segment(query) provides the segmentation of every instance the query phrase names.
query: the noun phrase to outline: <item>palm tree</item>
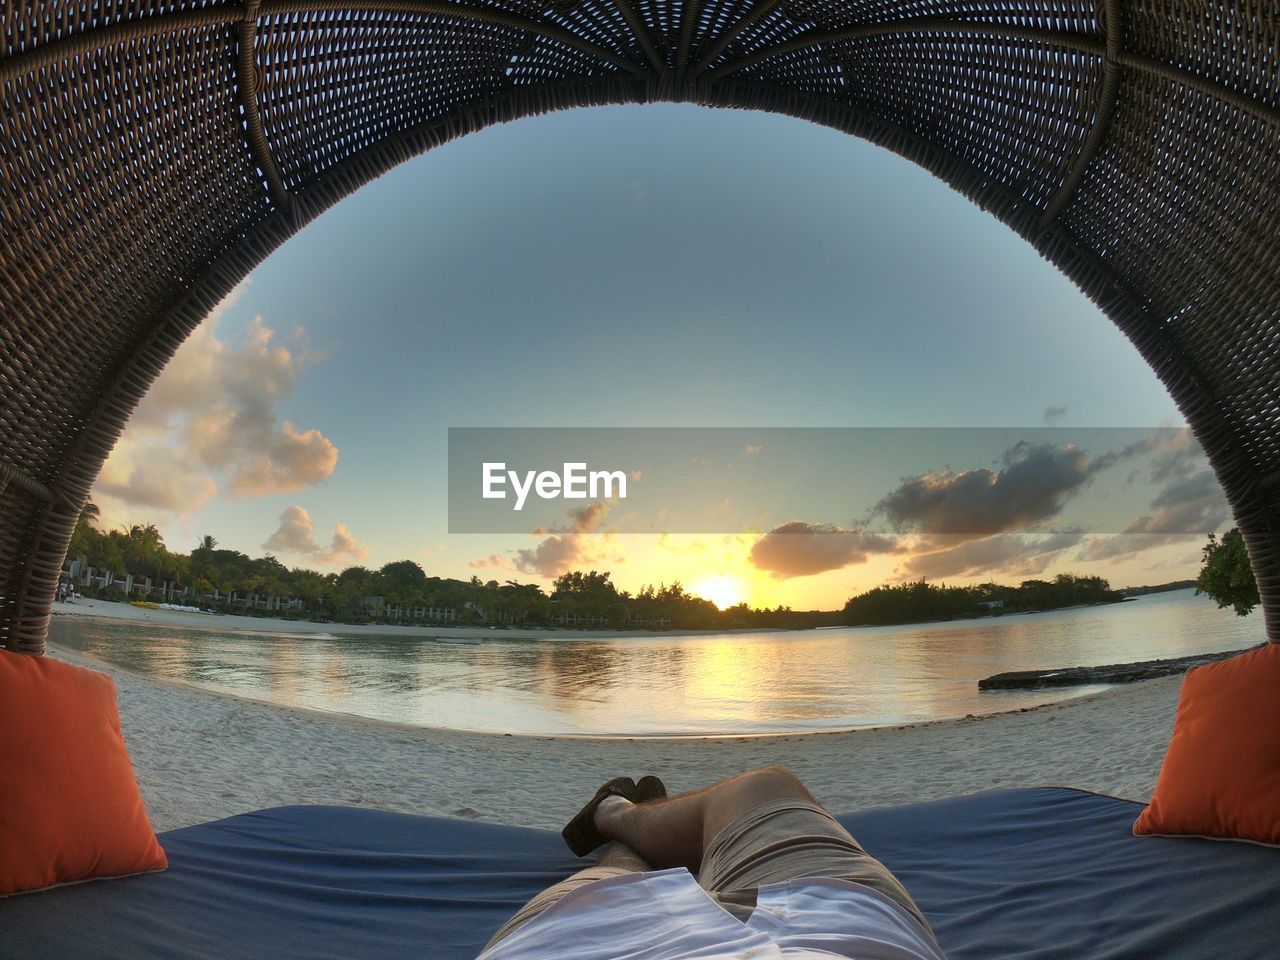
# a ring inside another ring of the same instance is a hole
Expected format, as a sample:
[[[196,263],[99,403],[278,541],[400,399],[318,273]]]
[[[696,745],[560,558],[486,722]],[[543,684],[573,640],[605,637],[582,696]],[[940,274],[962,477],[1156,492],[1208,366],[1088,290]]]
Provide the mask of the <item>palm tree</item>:
[[[68,558],[84,558],[96,549],[102,536],[96,526],[101,516],[98,506],[90,501],[86,501],[80,512],[69,546],[68,553]]]
[[[198,550],[211,552],[216,548],[218,541],[211,535],[205,534],[200,540],[196,548]]]
[[[124,556],[131,573],[158,576],[161,572],[160,567],[167,552],[160,532],[154,524],[135,524],[122,530]]]

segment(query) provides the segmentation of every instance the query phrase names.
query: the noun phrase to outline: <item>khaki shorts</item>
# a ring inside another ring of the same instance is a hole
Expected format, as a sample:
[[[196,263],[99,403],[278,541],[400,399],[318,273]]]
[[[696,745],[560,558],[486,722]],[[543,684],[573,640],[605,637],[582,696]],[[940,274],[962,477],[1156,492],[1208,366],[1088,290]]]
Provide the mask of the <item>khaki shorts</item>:
[[[861,883],[894,900],[931,932],[931,928],[911,896],[886,866],[868,854],[830,814],[814,802],[798,799],[782,799],[759,805],[724,828],[708,845],[698,876],[698,883],[729,912],[741,920],[747,920],[755,907],[757,890],[762,886],[799,878],[820,877]],[[490,947],[538,915],[573,890],[594,881],[631,872],[621,867],[590,867],[540,893],[504,925],[490,941]]]

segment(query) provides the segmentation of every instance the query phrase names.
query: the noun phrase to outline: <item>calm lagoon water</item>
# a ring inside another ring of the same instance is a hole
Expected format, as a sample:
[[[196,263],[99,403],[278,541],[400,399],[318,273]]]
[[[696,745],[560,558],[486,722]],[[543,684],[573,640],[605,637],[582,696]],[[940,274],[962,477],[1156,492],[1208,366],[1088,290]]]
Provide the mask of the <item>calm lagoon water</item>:
[[[1013,709],[1095,692],[1096,686],[1063,691],[978,692],[978,679],[1002,671],[1113,663],[1242,648],[1264,641],[1261,615],[1240,618],[1187,589],[1110,606],[916,626],[609,639],[510,640],[495,632],[471,645],[416,638],[377,636],[246,635],[154,625],[55,618],[49,639],[142,673],[286,705],[308,707],[415,725],[518,734],[575,735],[693,735],[797,732],[897,724]]]

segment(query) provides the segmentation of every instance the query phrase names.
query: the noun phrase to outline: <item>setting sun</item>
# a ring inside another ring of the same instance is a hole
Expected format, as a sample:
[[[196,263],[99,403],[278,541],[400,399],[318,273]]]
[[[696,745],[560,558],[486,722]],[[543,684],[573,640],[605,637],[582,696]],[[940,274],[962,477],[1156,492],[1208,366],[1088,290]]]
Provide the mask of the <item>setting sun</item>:
[[[689,587],[691,593],[709,600],[722,610],[746,601],[747,593],[744,584],[735,577],[724,575],[707,578]]]

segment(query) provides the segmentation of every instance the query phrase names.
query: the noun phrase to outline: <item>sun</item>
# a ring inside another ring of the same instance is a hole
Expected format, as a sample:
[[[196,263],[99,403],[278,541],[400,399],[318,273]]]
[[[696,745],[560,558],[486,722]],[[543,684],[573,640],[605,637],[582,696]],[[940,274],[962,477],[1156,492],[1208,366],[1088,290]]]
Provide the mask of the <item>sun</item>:
[[[690,593],[708,600],[715,604],[719,609],[723,610],[743,602],[747,599],[746,589],[743,583],[735,577],[726,574],[706,578],[692,585],[689,589]]]

